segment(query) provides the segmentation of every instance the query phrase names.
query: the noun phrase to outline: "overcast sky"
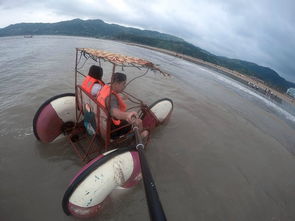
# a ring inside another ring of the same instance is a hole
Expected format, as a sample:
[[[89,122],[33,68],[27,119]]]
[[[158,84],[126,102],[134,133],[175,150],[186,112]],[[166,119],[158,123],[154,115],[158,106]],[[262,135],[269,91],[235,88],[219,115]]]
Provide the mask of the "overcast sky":
[[[214,54],[250,61],[273,69],[286,79],[295,82],[295,1],[291,0],[147,0],[143,1],[139,0],[46,0],[0,0],[0,28],[13,24],[23,22],[56,22],[75,18],[88,19],[101,19],[109,23],[113,23],[168,33],[182,38],[189,42]]]

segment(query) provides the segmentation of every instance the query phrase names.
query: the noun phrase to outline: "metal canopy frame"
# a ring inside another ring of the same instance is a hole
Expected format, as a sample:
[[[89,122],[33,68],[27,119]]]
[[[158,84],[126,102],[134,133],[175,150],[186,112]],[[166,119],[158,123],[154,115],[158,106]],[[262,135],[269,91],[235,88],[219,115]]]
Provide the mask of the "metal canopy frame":
[[[156,71],[160,73],[164,76],[169,76],[169,74],[164,72],[154,65],[152,62],[134,57],[126,56],[119,54],[112,53],[104,51],[87,48],[76,48],[75,73],[75,86],[76,108],[76,118],[75,129],[72,131],[82,131],[84,126],[79,123],[83,115],[83,101],[81,93],[86,94],[95,104],[97,108],[96,118],[100,118],[99,117],[100,112],[104,112],[107,117],[106,136],[104,140],[104,145],[103,152],[110,150],[115,145],[129,138],[123,137],[118,140],[111,141],[110,137],[111,131],[111,117],[108,110],[101,105],[101,104],[97,102],[95,97],[88,93],[78,84],[77,79],[79,74],[85,77],[85,75],[78,70],[78,64],[83,56],[86,60],[90,58],[95,61],[101,66],[101,60],[111,63],[113,65],[112,72],[114,75],[116,67],[134,67],[140,69],[144,68],[148,70],[142,75],[132,79],[129,83],[137,78],[142,76],[146,74],[149,70]],[[97,137],[102,139],[100,135],[100,125],[96,125],[96,130],[94,135],[90,139],[86,148],[84,146],[82,149],[80,143],[73,142],[72,138],[74,133],[69,134],[69,140],[74,150],[77,154],[83,161],[88,161],[92,158],[88,156],[94,153],[101,152],[100,148],[95,148],[95,140]],[[132,102],[137,104],[137,107],[141,107],[142,115],[147,114],[151,114],[147,106],[142,101],[135,97],[125,92],[124,93],[133,98]],[[100,119],[96,122],[101,125]],[[136,99],[137,103],[133,100]]]

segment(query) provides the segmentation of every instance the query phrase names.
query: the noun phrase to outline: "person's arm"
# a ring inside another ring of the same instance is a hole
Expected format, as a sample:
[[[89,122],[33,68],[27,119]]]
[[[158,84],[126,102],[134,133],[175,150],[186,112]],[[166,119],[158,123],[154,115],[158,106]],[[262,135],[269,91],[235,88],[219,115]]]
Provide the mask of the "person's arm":
[[[133,111],[128,112],[124,112],[122,111],[118,108],[112,108],[111,113],[112,116],[119,120],[125,120],[129,123],[132,123],[133,121],[132,117],[135,116],[137,119],[137,113]]]
[[[138,117],[136,112],[132,111],[128,112],[124,112],[119,109],[119,105],[117,100],[115,96],[113,94],[111,100],[110,104],[111,110],[110,112],[111,116],[119,120],[125,120],[130,123],[134,122],[133,121],[132,116]],[[109,98],[106,99],[107,105],[109,101]]]

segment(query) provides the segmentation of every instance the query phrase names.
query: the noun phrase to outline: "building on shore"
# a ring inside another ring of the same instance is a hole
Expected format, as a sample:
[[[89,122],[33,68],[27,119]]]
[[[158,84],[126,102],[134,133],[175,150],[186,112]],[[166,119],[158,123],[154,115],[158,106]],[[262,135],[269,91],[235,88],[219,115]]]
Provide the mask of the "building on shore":
[[[293,96],[291,97],[295,98],[295,88],[289,88],[286,93],[290,96]]]

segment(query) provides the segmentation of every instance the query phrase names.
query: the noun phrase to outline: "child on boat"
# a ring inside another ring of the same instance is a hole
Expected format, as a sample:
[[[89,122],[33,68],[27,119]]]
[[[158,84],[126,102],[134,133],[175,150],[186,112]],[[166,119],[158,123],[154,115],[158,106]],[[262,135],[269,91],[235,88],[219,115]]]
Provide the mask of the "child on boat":
[[[85,91],[94,96],[96,96],[102,87],[103,87],[104,83],[102,80],[103,73],[103,69],[100,66],[92,65],[89,70],[88,76],[86,76],[81,86]]]

